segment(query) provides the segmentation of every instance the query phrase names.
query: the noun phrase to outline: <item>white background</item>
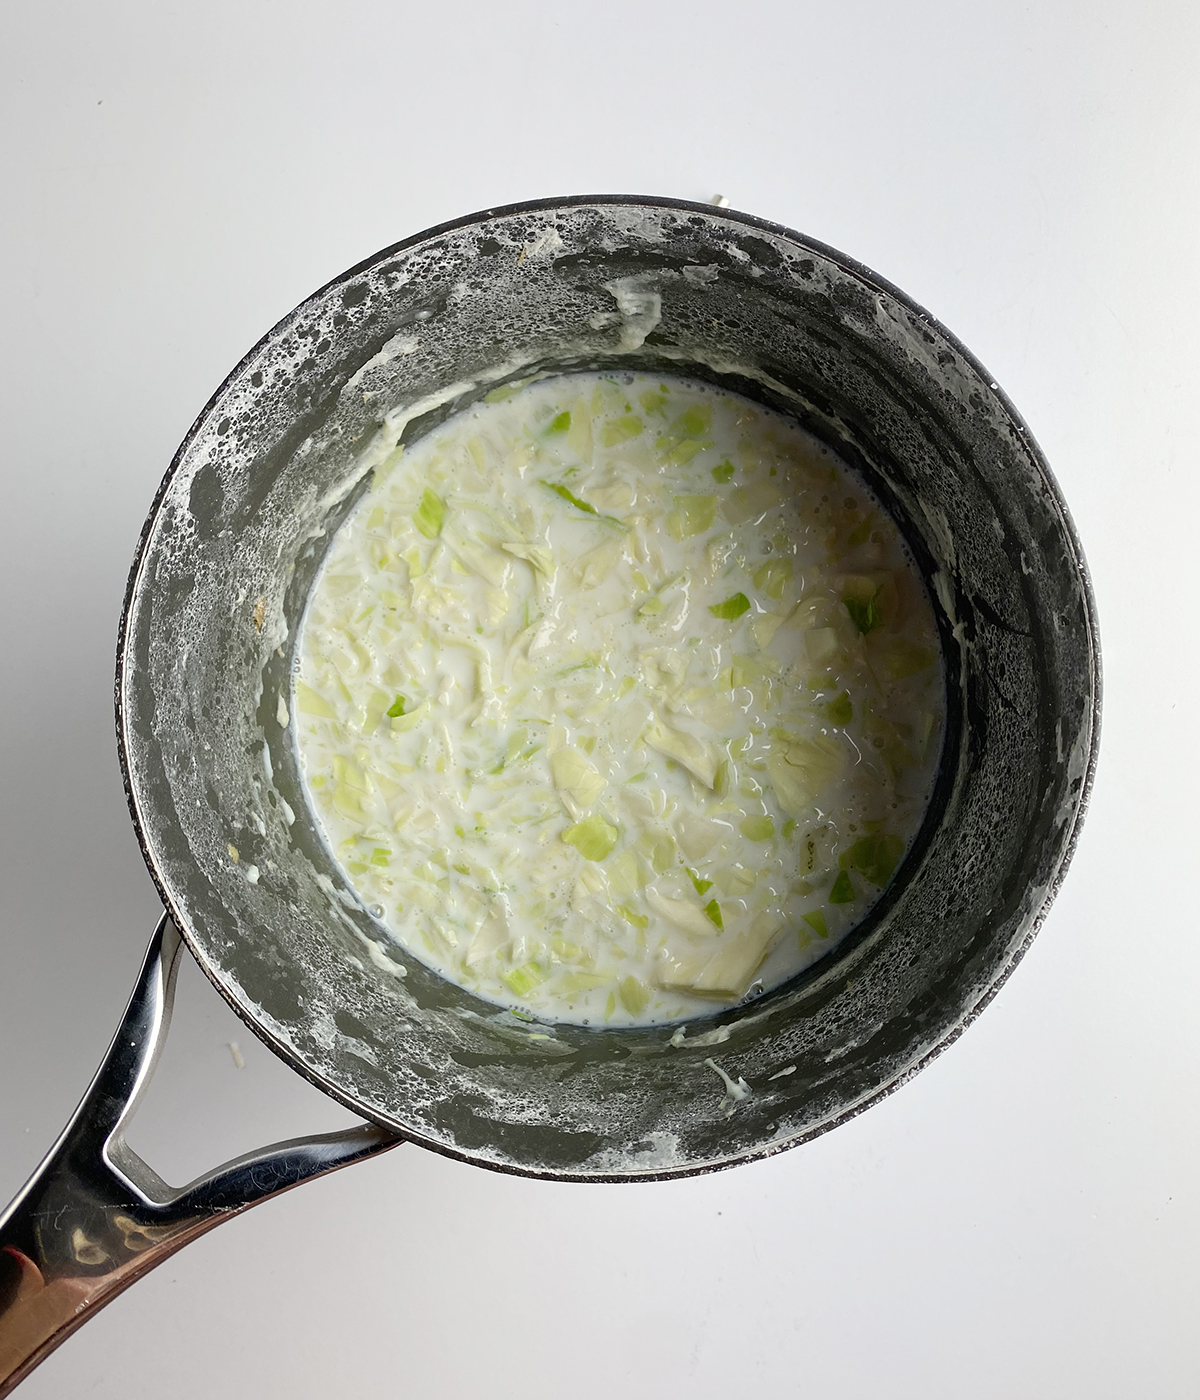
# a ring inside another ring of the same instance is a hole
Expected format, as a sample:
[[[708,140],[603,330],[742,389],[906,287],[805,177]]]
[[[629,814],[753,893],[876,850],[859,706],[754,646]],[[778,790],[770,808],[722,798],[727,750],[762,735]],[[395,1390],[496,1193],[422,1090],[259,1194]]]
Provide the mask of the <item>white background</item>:
[[[226,371],[277,318],[344,267],[421,228],[496,203],[571,192],[713,195],[832,243],[893,279],[961,336],[1011,395],[1054,464],[1093,568],[1107,669],[1104,734],[1093,805],[1069,879],[1034,948],[979,1024],[910,1086],[850,1124],[794,1153],[713,1177],[662,1185],[583,1187],[506,1179],[407,1147],[269,1203],[182,1252],[104,1311],[25,1383],[24,1398],[511,1397],[809,1396],[829,1400],[1190,1399],[1198,1394],[1200,951],[1195,917],[1200,220],[1200,9],[1186,0],[695,3],[310,3],[40,2],[0,9],[0,484],[4,511],[0,551],[0,1200],[16,1192],[72,1109],[115,1027],[157,912],[121,795],[111,718],[112,656],[121,596],[142,519],[177,443]],[[169,1179],[184,1180],[236,1151],[347,1118],[273,1058],[234,1019],[188,961],[170,1046],[131,1140]]]

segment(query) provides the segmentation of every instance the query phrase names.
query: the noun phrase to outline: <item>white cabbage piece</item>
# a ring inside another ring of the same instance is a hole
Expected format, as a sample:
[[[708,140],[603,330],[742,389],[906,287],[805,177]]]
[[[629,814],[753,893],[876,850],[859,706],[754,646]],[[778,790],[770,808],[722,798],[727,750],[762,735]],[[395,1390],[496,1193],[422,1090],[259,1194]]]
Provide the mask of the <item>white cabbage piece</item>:
[[[782,496],[778,489],[768,481],[759,479],[744,486],[734,487],[728,494],[722,504],[722,512],[731,525],[739,525],[759,518],[782,501]]]
[[[482,577],[495,589],[504,589],[513,570],[512,561],[499,551],[462,542],[456,546],[456,554],[472,571]]]
[[[645,740],[653,748],[665,756],[679,762],[708,788],[713,789],[719,757],[714,745],[670,726],[655,718],[645,729]]]
[[[522,541],[507,541],[502,544],[502,549],[515,557],[525,560],[548,581],[552,583],[555,575],[555,567],[551,551],[546,547],[532,545]]]
[[[474,967],[495,954],[509,942],[510,936],[507,920],[501,910],[496,909],[489,914],[476,933],[465,955],[465,961],[468,966]]]
[[[644,886],[653,873],[649,867],[640,861],[632,848],[627,848],[607,862],[606,871],[611,892],[619,898],[631,896]]]
[[[583,588],[591,590],[605,581],[620,561],[623,551],[623,541],[611,539],[603,542],[582,556],[575,568]]]
[[[636,493],[634,487],[630,482],[617,477],[610,477],[602,483],[588,487],[588,499],[598,510],[615,511],[626,511],[633,507]]]
[[[717,822],[697,814],[683,813],[675,820],[675,828],[678,844],[686,856],[693,861],[698,861],[706,857],[728,829]]]
[[[693,900],[672,898],[661,894],[656,889],[648,888],[643,895],[647,903],[654,912],[678,929],[692,936],[710,939],[720,931],[700,905]]]
[[[643,682],[649,691],[667,701],[678,701],[684,693],[688,667],[688,657],[676,650],[655,649],[642,652],[640,659]]]
[[[736,1000],[745,994],[782,926],[781,919],[765,911],[755,917],[749,927],[721,940],[715,952],[702,949],[675,950],[663,949],[656,967],[656,983],[665,990],[688,992],[721,1000]]]
[[[431,709],[431,704],[430,700],[425,700],[412,710],[402,715],[390,718],[390,726],[393,732],[406,732],[415,728],[427,717]]]
[[[810,738],[794,736],[777,745],[768,759],[768,771],[777,802],[782,810],[790,816],[797,817],[815,802],[821,793],[844,770],[846,753],[837,740],[827,735],[818,734]]]
[[[832,627],[810,628],[804,635],[806,653],[809,661],[815,667],[823,668],[835,664],[840,654],[840,647],[837,630]]]
[[[643,831],[637,840],[636,850],[648,860],[657,874],[661,874],[677,864],[676,844],[671,834],[661,828],[653,828]]]
[[[783,615],[766,613],[756,617],[751,624],[751,630],[760,649],[764,649],[769,646],[773,638],[785,619]]]
[[[624,750],[629,748],[641,735],[650,717],[651,709],[640,697],[633,696],[620,703],[615,710],[613,721],[613,731],[614,737]]]
[[[550,759],[552,776],[567,809],[576,820],[597,801],[607,786],[607,781],[587,758],[572,747],[562,747],[552,753]]]

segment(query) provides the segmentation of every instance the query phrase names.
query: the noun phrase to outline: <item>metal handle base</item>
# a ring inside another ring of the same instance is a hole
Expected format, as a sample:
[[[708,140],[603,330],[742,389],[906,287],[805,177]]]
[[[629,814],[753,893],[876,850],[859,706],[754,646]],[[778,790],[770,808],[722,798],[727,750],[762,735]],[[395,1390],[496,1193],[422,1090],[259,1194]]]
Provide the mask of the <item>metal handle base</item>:
[[[237,1158],[175,1192],[126,1144],[123,1133],[149,1081],[168,1030],[182,940],[166,915],[155,931],[130,1002],[107,1054],[76,1112],[40,1167],[0,1219],[0,1397],[6,1396],[43,1358],[108,1301],[178,1249],[227,1218],[303,1182],[397,1145],[403,1140],[374,1125],[280,1143]]]

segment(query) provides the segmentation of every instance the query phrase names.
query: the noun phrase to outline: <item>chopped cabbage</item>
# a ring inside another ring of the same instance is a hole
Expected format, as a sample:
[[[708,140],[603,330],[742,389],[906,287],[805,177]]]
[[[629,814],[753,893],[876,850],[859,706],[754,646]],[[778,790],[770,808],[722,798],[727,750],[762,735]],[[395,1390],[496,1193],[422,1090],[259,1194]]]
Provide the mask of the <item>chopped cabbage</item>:
[[[829,932],[823,910],[817,909],[802,914],[803,921],[808,924],[820,938],[828,938]]]
[[[586,860],[603,861],[614,850],[619,834],[618,829],[597,813],[566,829],[560,837],[564,842],[576,848]]]
[[[413,515],[413,522],[420,533],[428,539],[433,539],[440,535],[445,518],[445,503],[431,488],[426,487],[423,493],[420,505]]]
[[[831,888],[828,901],[833,904],[845,904],[853,902],[857,896],[853,884],[847,871],[842,869],[837,876]]]
[[[825,705],[825,712],[831,723],[840,727],[845,727],[852,721],[854,712],[853,705],[848,692],[843,690],[830,702]]]
[[[744,593],[738,592],[718,604],[709,605],[708,611],[715,617],[724,620],[735,620],[747,612],[751,606],[749,600]]]
[[[845,752],[838,743],[827,736],[818,734],[812,738],[791,737],[771,753],[767,765],[776,800],[783,811],[790,816],[798,817],[817,800],[823,790],[840,774],[846,763]]]
[[[712,527],[716,519],[718,500],[716,496],[710,495],[683,494],[673,496],[674,511],[667,516],[667,529],[674,539],[680,540],[706,532]]]
[[[480,995],[528,1014],[611,1024],[689,1017],[777,984],[837,942],[896,876],[936,764],[943,709],[936,629],[893,525],[834,459],[779,416],[724,391],[623,373],[511,384],[384,458],[359,509],[334,538],[306,611],[292,698],[280,697],[276,717],[295,734],[310,803],[357,897],[410,952]]]
[[[647,727],[645,734],[646,742],[664,756],[678,761],[711,790],[714,785],[717,766],[717,759],[713,745],[655,719]]]
[[[317,717],[330,718],[337,718],[337,712],[332,705],[313,689],[302,681],[297,680],[295,684],[296,708],[302,713]]]
[[[769,558],[753,575],[754,586],[773,599],[780,600],[788,583],[792,582],[793,572],[793,561],[789,558]]]
[[[670,897],[660,893],[651,886],[645,893],[646,902],[655,913],[683,932],[708,939],[720,925],[705,909],[690,900]]]
[[[645,428],[642,420],[630,413],[609,422],[603,429],[600,436],[603,444],[610,447],[623,443],[641,434]]]
[[[593,805],[607,787],[607,781],[585,757],[573,748],[565,747],[553,753],[550,760],[553,779],[572,815],[578,818],[585,810]]]
[[[860,838],[838,857],[842,870],[853,869],[879,888],[884,888],[890,880],[905,850],[905,843],[897,834],[878,831]]]

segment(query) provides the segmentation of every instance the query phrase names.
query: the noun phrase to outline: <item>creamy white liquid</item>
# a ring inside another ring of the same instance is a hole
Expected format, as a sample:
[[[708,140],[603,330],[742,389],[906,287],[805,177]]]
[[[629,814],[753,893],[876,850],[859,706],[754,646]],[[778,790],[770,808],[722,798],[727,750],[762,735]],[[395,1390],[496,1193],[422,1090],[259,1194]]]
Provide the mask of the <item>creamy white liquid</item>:
[[[783,416],[698,383],[631,375],[556,377],[496,392],[377,466],[371,488],[332,543],[305,614],[292,710],[307,793],[330,848],[363,902],[402,948],[477,995],[546,1020],[616,1025],[691,1018],[777,986],[833,947],[877,901],[920,825],[939,756],[945,694],[930,601],[892,523],[846,466]]]

